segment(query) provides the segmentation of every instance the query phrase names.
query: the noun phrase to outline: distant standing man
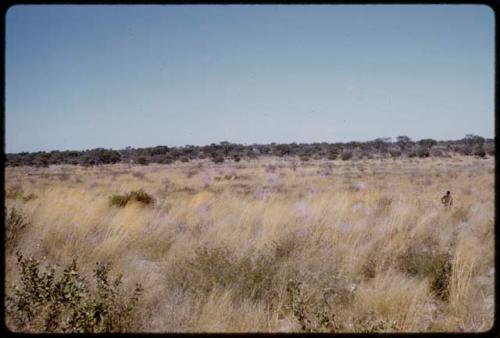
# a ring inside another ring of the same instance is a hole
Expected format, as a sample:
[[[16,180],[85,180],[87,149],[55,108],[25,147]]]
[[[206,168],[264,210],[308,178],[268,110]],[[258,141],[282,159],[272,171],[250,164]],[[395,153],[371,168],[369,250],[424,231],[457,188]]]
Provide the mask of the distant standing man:
[[[441,199],[442,204],[444,205],[446,209],[450,209],[453,204],[453,199],[451,195],[450,191],[447,191],[447,192]]]

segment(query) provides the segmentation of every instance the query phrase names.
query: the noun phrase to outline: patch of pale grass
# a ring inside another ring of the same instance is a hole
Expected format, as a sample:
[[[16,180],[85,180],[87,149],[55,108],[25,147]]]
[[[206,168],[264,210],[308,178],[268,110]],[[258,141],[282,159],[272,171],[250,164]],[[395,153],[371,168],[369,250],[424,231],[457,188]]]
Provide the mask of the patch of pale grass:
[[[426,281],[410,278],[400,273],[389,270],[385,274],[380,275],[369,281],[361,284],[358,288],[353,306],[350,315],[354,318],[360,318],[371,315],[384,321],[388,324],[395,324],[398,330],[405,332],[418,332],[427,326],[432,318],[432,310],[433,312],[432,300],[428,292]],[[387,331],[396,331],[393,329]]]

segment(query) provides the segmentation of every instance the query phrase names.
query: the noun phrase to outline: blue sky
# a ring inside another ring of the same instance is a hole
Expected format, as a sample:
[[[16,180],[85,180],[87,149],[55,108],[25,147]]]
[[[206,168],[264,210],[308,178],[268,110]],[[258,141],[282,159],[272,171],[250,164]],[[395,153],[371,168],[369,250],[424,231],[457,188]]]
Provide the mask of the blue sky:
[[[376,6],[302,5],[121,6],[37,5],[10,7],[6,17],[6,152],[53,150],[80,150],[101,147],[119,149],[126,147],[198,145],[224,141],[243,143],[296,142],[341,142],[407,135],[412,138],[457,139],[469,133],[494,137],[494,13],[489,7],[473,5],[380,5]]]

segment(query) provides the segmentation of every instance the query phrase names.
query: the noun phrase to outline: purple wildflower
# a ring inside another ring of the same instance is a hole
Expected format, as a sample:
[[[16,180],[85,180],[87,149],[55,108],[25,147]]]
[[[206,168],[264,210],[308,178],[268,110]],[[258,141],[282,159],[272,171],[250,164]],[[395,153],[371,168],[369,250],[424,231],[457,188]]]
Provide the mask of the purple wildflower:
[[[296,204],[298,209],[300,213],[303,218],[308,218],[311,216],[311,212],[310,209],[305,202],[301,201]]]
[[[266,187],[259,189],[255,194],[256,198],[263,200],[264,200],[270,197],[271,193],[268,188],[264,188]]]
[[[237,177],[237,170],[234,168],[232,168],[229,173],[230,176]]]
[[[309,193],[312,195],[317,194],[319,191],[319,189],[313,186],[314,187],[310,187],[309,189]]]
[[[272,174],[268,174],[268,178],[267,179],[268,183],[277,183],[279,180],[279,176],[277,174],[271,173]]]
[[[331,172],[325,168],[322,168],[319,173],[320,176],[323,177],[331,176]]]
[[[201,203],[196,209],[197,212],[199,216],[206,216],[209,210],[209,208],[208,204],[204,203]]]
[[[202,179],[205,184],[209,184],[212,183],[213,179],[209,174],[204,174]]]
[[[175,230],[178,232],[182,233],[186,231],[187,227],[184,223],[180,222],[179,222],[175,224]]]

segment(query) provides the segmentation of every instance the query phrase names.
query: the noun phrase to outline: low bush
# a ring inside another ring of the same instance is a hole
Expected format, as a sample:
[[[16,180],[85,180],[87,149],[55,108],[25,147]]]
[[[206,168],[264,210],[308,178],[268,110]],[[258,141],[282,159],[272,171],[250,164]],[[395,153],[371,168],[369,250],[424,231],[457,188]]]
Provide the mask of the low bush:
[[[396,158],[401,156],[402,152],[400,150],[396,149],[391,149],[389,152],[392,158]]]
[[[220,156],[221,155],[211,156],[211,161],[216,164],[224,163],[225,160],[224,157]]]
[[[485,158],[486,157],[486,153],[483,147],[484,146],[479,146],[475,148],[473,152],[473,155],[481,158]]]
[[[143,165],[148,165],[149,163],[148,159],[145,157],[138,157],[136,161],[138,163],[136,164]]]
[[[94,271],[95,285],[89,284],[78,272],[77,260],[73,259],[72,263],[67,266],[57,280],[55,268],[51,268],[42,273],[40,269],[40,262],[33,258],[25,258],[18,251],[17,256],[17,264],[21,282],[6,297],[6,316],[7,324],[11,330],[18,332],[45,332],[80,333],[121,332],[132,331],[138,329],[138,322],[137,313],[139,298],[142,292],[142,287],[138,283],[132,293],[124,293],[121,289],[121,275],[111,281],[108,276],[112,264],[97,263]]]
[[[287,296],[287,300],[286,309],[292,312],[293,315],[299,323],[301,331],[313,333],[320,332],[335,332],[343,329],[343,325],[337,321],[335,314],[326,305],[322,307],[312,306],[306,302],[302,289],[302,283],[296,281],[292,279],[288,283],[286,288]]]
[[[129,192],[128,194],[122,195],[115,195],[111,196],[109,201],[112,206],[124,207],[131,201],[135,201],[140,202],[146,205],[151,205],[154,201],[153,197],[148,194],[141,189]]]
[[[350,160],[353,156],[352,152],[348,151],[346,151],[341,154],[341,159],[345,161],[348,160]]]

